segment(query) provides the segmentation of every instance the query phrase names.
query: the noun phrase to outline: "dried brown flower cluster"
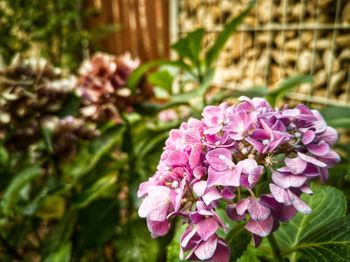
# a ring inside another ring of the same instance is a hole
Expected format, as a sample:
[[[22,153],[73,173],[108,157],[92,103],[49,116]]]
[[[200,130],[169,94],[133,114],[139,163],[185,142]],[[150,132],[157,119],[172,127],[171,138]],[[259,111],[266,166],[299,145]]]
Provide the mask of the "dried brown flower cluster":
[[[126,86],[129,75],[139,66],[140,62],[138,59],[133,59],[129,53],[124,54],[119,56],[115,56],[103,53],[96,53],[91,59],[84,62],[79,71],[79,85],[82,98],[82,105],[81,112],[83,116],[90,120],[99,122],[109,120],[119,123],[122,121],[121,116],[121,112],[126,111],[131,111],[134,104],[152,96],[152,90],[143,83],[134,95],[130,91]]]

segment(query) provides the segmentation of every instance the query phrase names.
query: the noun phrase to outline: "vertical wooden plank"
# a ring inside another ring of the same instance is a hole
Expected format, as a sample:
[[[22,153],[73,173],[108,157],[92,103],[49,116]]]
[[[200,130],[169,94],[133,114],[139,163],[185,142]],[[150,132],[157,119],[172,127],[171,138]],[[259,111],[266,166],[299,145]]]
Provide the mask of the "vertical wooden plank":
[[[169,58],[170,54],[170,13],[169,15],[170,10],[169,1],[167,0],[161,0],[162,4],[162,16],[163,32],[162,39],[163,37],[164,52],[163,56]]]
[[[158,56],[157,44],[158,38],[157,40],[156,20],[156,9],[155,0],[146,0],[146,11],[147,29],[150,40],[151,45],[150,48],[150,57],[154,57],[157,58]]]

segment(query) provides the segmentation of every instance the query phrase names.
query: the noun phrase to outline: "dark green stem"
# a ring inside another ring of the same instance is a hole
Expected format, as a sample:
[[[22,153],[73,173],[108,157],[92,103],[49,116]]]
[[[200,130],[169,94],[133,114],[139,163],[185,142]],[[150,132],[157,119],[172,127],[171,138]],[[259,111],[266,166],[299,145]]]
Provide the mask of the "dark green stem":
[[[273,256],[275,262],[282,262],[283,260],[280,249],[274,237],[273,233],[271,233],[267,238],[271,247]]]

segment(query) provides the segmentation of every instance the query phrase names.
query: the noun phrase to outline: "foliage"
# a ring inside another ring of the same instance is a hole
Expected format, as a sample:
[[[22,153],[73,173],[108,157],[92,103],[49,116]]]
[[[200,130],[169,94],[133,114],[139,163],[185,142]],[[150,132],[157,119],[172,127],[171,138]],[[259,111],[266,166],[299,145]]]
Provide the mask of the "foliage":
[[[59,138],[56,133],[41,127],[35,129],[36,139],[23,149],[9,147],[9,142],[13,142],[13,130],[24,130],[27,123],[19,121],[22,126],[5,125],[5,131],[1,130],[0,157],[0,261],[166,261],[171,262],[180,261],[178,242],[184,226],[178,225],[168,237],[156,239],[151,238],[144,222],[137,218],[137,209],[140,203],[136,196],[137,186],[155,172],[162,148],[170,130],[191,116],[198,116],[206,105],[215,104],[244,95],[249,97],[264,96],[277,106],[285,94],[301,83],[312,81],[309,76],[296,76],[285,80],[275,89],[271,90],[266,87],[251,87],[244,91],[235,91],[223,88],[210,97],[212,79],[215,72],[215,62],[221,49],[252,7],[251,2],[246,10],[227,24],[222,32],[208,49],[203,47],[204,29],[199,29],[179,40],[172,47],[179,59],[154,61],[141,66],[132,73],[128,80],[128,87],[132,93],[137,94],[146,74],[149,83],[153,85],[154,97],[136,101],[121,113],[121,124],[108,121],[93,124],[99,135],[82,138],[80,133],[74,133],[78,138],[66,143],[72,146],[69,159],[65,150],[55,153],[55,145]],[[289,223],[283,224],[275,235],[282,256],[293,261],[344,261],[349,255],[349,221],[347,203],[350,198],[349,184],[350,178],[350,147],[346,144],[338,144],[342,157],[342,163],[331,171],[330,182],[333,187],[313,185],[315,196],[301,198],[314,210],[311,215],[298,215]],[[31,43],[37,44],[42,52],[55,63],[73,68],[80,63],[85,43],[93,37],[80,23],[85,14],[80,13],[81,1],[16,1],[0,2],[0,51],[7,61],[15,53],[29,50]],[[265,239],[259,248],[254,248],[242,224],[227,224],[229,232],[221,232],[231,245],[231,261],[273,261],[272,250]],[[80,117],[81,101],[74,91],[65,96],[59,110],[49,114],[61,120],[68,116]],[[349,128],[348,109],[332,108],[322,112],[328,123],[336,127]],[[165,121],[160,120],[160,114],[167,110],[174,112],[177,118]],[[5,85],[0,83],[1,100],[6,96]],[[42,111],[29,106],[30,111],[43,116]],[[30,95],[39,91],[34,88]],[[63,134],[68,129],[60,129]],[[17,127],[9,130],[9,126]]]
[[[17,53],[21,53],[28,50],[34,51],[46,57],[52,62],[57,65],[74,69],[77,67],[82,60],[84,51],[86,52],[89,42],[98,36],[115,30],[115,26],[107,25],[91,31],[84,27],[84,19],[92,15],[97,11],[89,10],[84,13],[83,8],[84,1],[80,0],[64,0],[58,1],[52,0],[46,1],[34,0],[30,1],[20,0],[5,0],[0,2],[0,54],[7,62]]]

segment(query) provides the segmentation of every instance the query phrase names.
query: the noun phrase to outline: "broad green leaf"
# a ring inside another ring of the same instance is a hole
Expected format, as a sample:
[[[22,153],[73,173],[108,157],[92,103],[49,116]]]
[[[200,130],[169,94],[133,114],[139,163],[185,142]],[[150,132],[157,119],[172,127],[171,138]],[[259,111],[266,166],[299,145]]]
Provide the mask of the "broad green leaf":
[[[44,262],[69,262],[71,257],[72,246],[70,242],[63,242],[58,249],[48,255],[44,260]]]
[[[292,252],[300,252],[308,261],[323,262],[333,261],[342,262],[340,261],[348,262],[350,259],[350,216],[344,216],[339,218],[338,218],[305,236],[300,239],[299,243],[288,250],[284,251],[285,255]],[[290,261],[297,261],[297,256],[293,253]]]
[[[241,14],[234,18],[229,22],[225,25],[222,31],[217,37],[213,45],[208,51],[206,55],[206,66],[209,67],[215,62],[218,57],[220,52],[224,46],[231,35],[236,31],[237,27],[241,24],[243,20],[248,14],[250,10],[251,10],[255,3],[255,1],[250,1],[247,7]]]
[[[56,219],[60,219],[63,217],[65,210],[65,199],[62,197],[58,195],[53,195],[45,200],[40,208],[36,213],[37,216],[44,220]]]
[[[335,188],[328,186],[324,186],[314,185],[312,188],[315,193],[312,195],[303,195],[302,198],[312,209],[311,215],[304,215],[299,213],[289,222],[281,224],[280,228],[275,234],[276,239],[282,251],[282,253],[297,246],[304,239],[313,232],[315,232],[338,218],[345,216],[347,206],[345,197],[341,191]],[[296,257],[296,253],[291,256]]]
[[[159,250],[158,244],[156,240],[151,238],[146,226],[145,227],[144,222],[140,222],[139,220],[128,225],[123,227],[124,231],[118,238],[116,242],[117,254],[119,261],[128,262],[132,262],[136,261],[141,262],[156,262]]]
[[[201,28],[189,33],[184,37],[177,41],[176,43],[172,45],[172,49],[174,49],[180,57],[186,57],[190,59],[193,63],[193,64],[197,64],[200,59],[199,54],[200,56],[200,52],[202,49],[202,44],[205,33],[205,29]]]
[[[251,239],[251,235],[248,232],[244,227],[246,223],[239,223],[229,232],[226,238],[227,241],[231,250],[230,261],[235,261],[239,258],[240,258],[243,253],[247,248],[249,244]]]
[[[169,262],[177,262],[184,261],[179,258],[180,251],[180,240],[181,236],[185,231],[188,226],[188,224],[182,224],[182,226],[179,222],[176,226],[175,230],[175,234],[171,242],[168,244],[167,249],[167,256],[166,261]]]
[[[170,72],[166,70],[161,70],[163,71],[157,71],[151,74],[148,78],[148,80],[152,85],[160,87],[166,91],[170,94],[171,92],[173,80],[174,79]]]
[[[99,197],[110,188],[114,186],[117,180],[117,178],[116,174],[109,174],[99,179],[93,184],[81,193],[77,195],[73,201],[73,205],[78,208],[82,208],[86,206]]]
[[[350,128],[350,108],[348,107],[328,107],[322,110],[321,109],[321,113],[327,123],[328,124],[336,128]]]
[[[82,209],[79,213],[78,221],[79,229],[75,234],[77,249],[80,251],[86,249],[100,247],[114,235],[115,235],[115,228],[118,224],[119,220],[119,214],[118,203],[113,199],[104,199],[102,200],[98,200],[93,202],[85,208]]]
[[[281,97],[282,97],[293,89],[300,85],[300,84],[307,83],[311,83],[313,80],[312,76],[308,75],[299,75],[297,76],[293,76],[286,79],[282,81],[282,83],[268,93],[267,98],[271,105],[273,106],[276,104],[276,100]]]
[[[8,163],[9,159],[9,155],[6,149],[3,144],[0,144],[0,165],[2,166],[6,166]]]
[[[132,72],[128,79],[128,87],[132,90],[130,91],[135,92],[137,88],[145,73],[150,70],[163,65],[175,67],[179,68],[189,73],[191,73],[191,69],[188,65],[181,61],[158,60],[157,60],[153,61],[151,61],[140,66],[135,70]]]
[[[20,193],[21,190],[26,186],[33,180],[40,176],[41,170],[39,166],[35,165],[30,167],[29,167],[22,170],[17,174],[15,176],[6,189],[2,198],[1,204],[4,214],[9,215],[13,212],[14,205],[15,205],[19,197]]]
[[[112,148],[117,144],[121,142],[123,131],[124,133],[124,127],[118,127],[113,130],[107,132],[98,138],[94,140],[85,148],[81,149],[79,153],[73,162],[65,166],[64,167],[64,171],[65,175],[72,177],[76,180],[80,178],[85,175],[93,169],[104,155],[109,153]]]

